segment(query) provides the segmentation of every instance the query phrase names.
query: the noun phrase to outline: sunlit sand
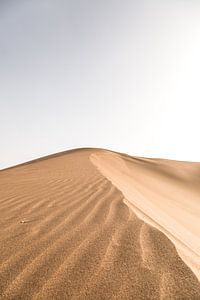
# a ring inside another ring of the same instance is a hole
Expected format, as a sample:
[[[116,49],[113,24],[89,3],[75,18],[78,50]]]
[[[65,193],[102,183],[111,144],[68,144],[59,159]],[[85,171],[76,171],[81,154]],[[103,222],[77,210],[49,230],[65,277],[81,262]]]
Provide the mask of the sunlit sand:
[[[1,299],[200,299],[200,229],[200,163],[194,163],[134,157],[105,150],[95,149],[78,149],[47,157],[5,170],[0,171],[0,291]]]

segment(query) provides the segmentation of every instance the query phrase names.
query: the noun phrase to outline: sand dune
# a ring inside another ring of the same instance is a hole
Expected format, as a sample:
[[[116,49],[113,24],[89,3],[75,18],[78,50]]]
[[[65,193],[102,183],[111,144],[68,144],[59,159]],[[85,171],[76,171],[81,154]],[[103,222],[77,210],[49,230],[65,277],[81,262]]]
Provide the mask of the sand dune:
[[[157,159],[134,158],[104,151],[103,153],[95,154],[91,154],[91,159],[105,176],[110,179],[115,186],[122,192],[126,199],[125,202],[141,219],[165,233],[173,242],[182,258],[191,268],[200,280],[200,163],[193,163],[173,161]]]
[[[200,164],[151,159],[136,158],[99,149],[80,149],[51,156],[8,169],[0,171],[0,299],[200,299],[199,267],[200,213]]]

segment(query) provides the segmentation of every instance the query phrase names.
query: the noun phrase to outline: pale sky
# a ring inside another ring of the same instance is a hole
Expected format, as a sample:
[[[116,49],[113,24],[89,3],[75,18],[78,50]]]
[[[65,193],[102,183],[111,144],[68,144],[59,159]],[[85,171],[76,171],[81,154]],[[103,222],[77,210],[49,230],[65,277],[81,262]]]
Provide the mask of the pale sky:
[[[140,156],[170,158],[180,160],[200,161],[200,141],[199,137],[200,125],[200,0],[192,0],[87,0],[0,0],[0,135],[1,139],[0,150],[0,169],[39,157],[77,147],[102,147]]]

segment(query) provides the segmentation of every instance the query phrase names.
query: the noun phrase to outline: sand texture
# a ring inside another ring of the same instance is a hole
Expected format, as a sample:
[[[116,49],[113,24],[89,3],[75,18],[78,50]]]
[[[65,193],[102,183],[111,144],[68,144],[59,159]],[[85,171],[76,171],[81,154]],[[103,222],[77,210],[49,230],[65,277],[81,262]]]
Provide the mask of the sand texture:
[[[79,149],[47,157],[5,170],[0,171],[0,299],[137,299],[200,299],[199,267],[200,247],[200,163],[189,163],[166,160],[138,158],[99,149]]]

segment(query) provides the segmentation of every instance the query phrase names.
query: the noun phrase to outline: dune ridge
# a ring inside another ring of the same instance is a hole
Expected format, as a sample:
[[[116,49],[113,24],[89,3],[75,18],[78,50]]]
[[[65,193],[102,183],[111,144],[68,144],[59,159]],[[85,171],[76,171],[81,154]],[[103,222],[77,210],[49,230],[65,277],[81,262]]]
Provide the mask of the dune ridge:
[[[94,154],[91,155],[91,160],[105,176],[107,176],[118,189],[123,192],[124,196],[126,197],[125,202],[141,219],[165,233],[173,242],[182,258],[193,271],[200,280],[200,199],[200,163],[195,163],[181,162],[157,159],[150,159],[129,157],[104,151],[104,153]]]
[[[141,219],[128,203],[130,201],[124,193],[126,185],[123,179],[120,186],[115,183],[116,171],[112,171],[113,163],[121,173],[121,167],[126,167],[126,173],[131,170],[126,161],[130,159],[132,164],[132,158],[104,150],[92,149],[79,149],[41,159],[8,169],[0,172],[0,299],[200,299],[200,285],[198,279],[187,265],[180,257],[174,244],[164,233],[149,224],[146,219]],[[138,170],[132,170],[127,176],[138,176]],[[124,173],[116,175],[122,179]],[[114,178],[110,179],[110,170]],[[145,177],[144,167],[141,171]],[[188,185],[193,187],[193,181]],[[194,193],[198,194],[198,187]]]

